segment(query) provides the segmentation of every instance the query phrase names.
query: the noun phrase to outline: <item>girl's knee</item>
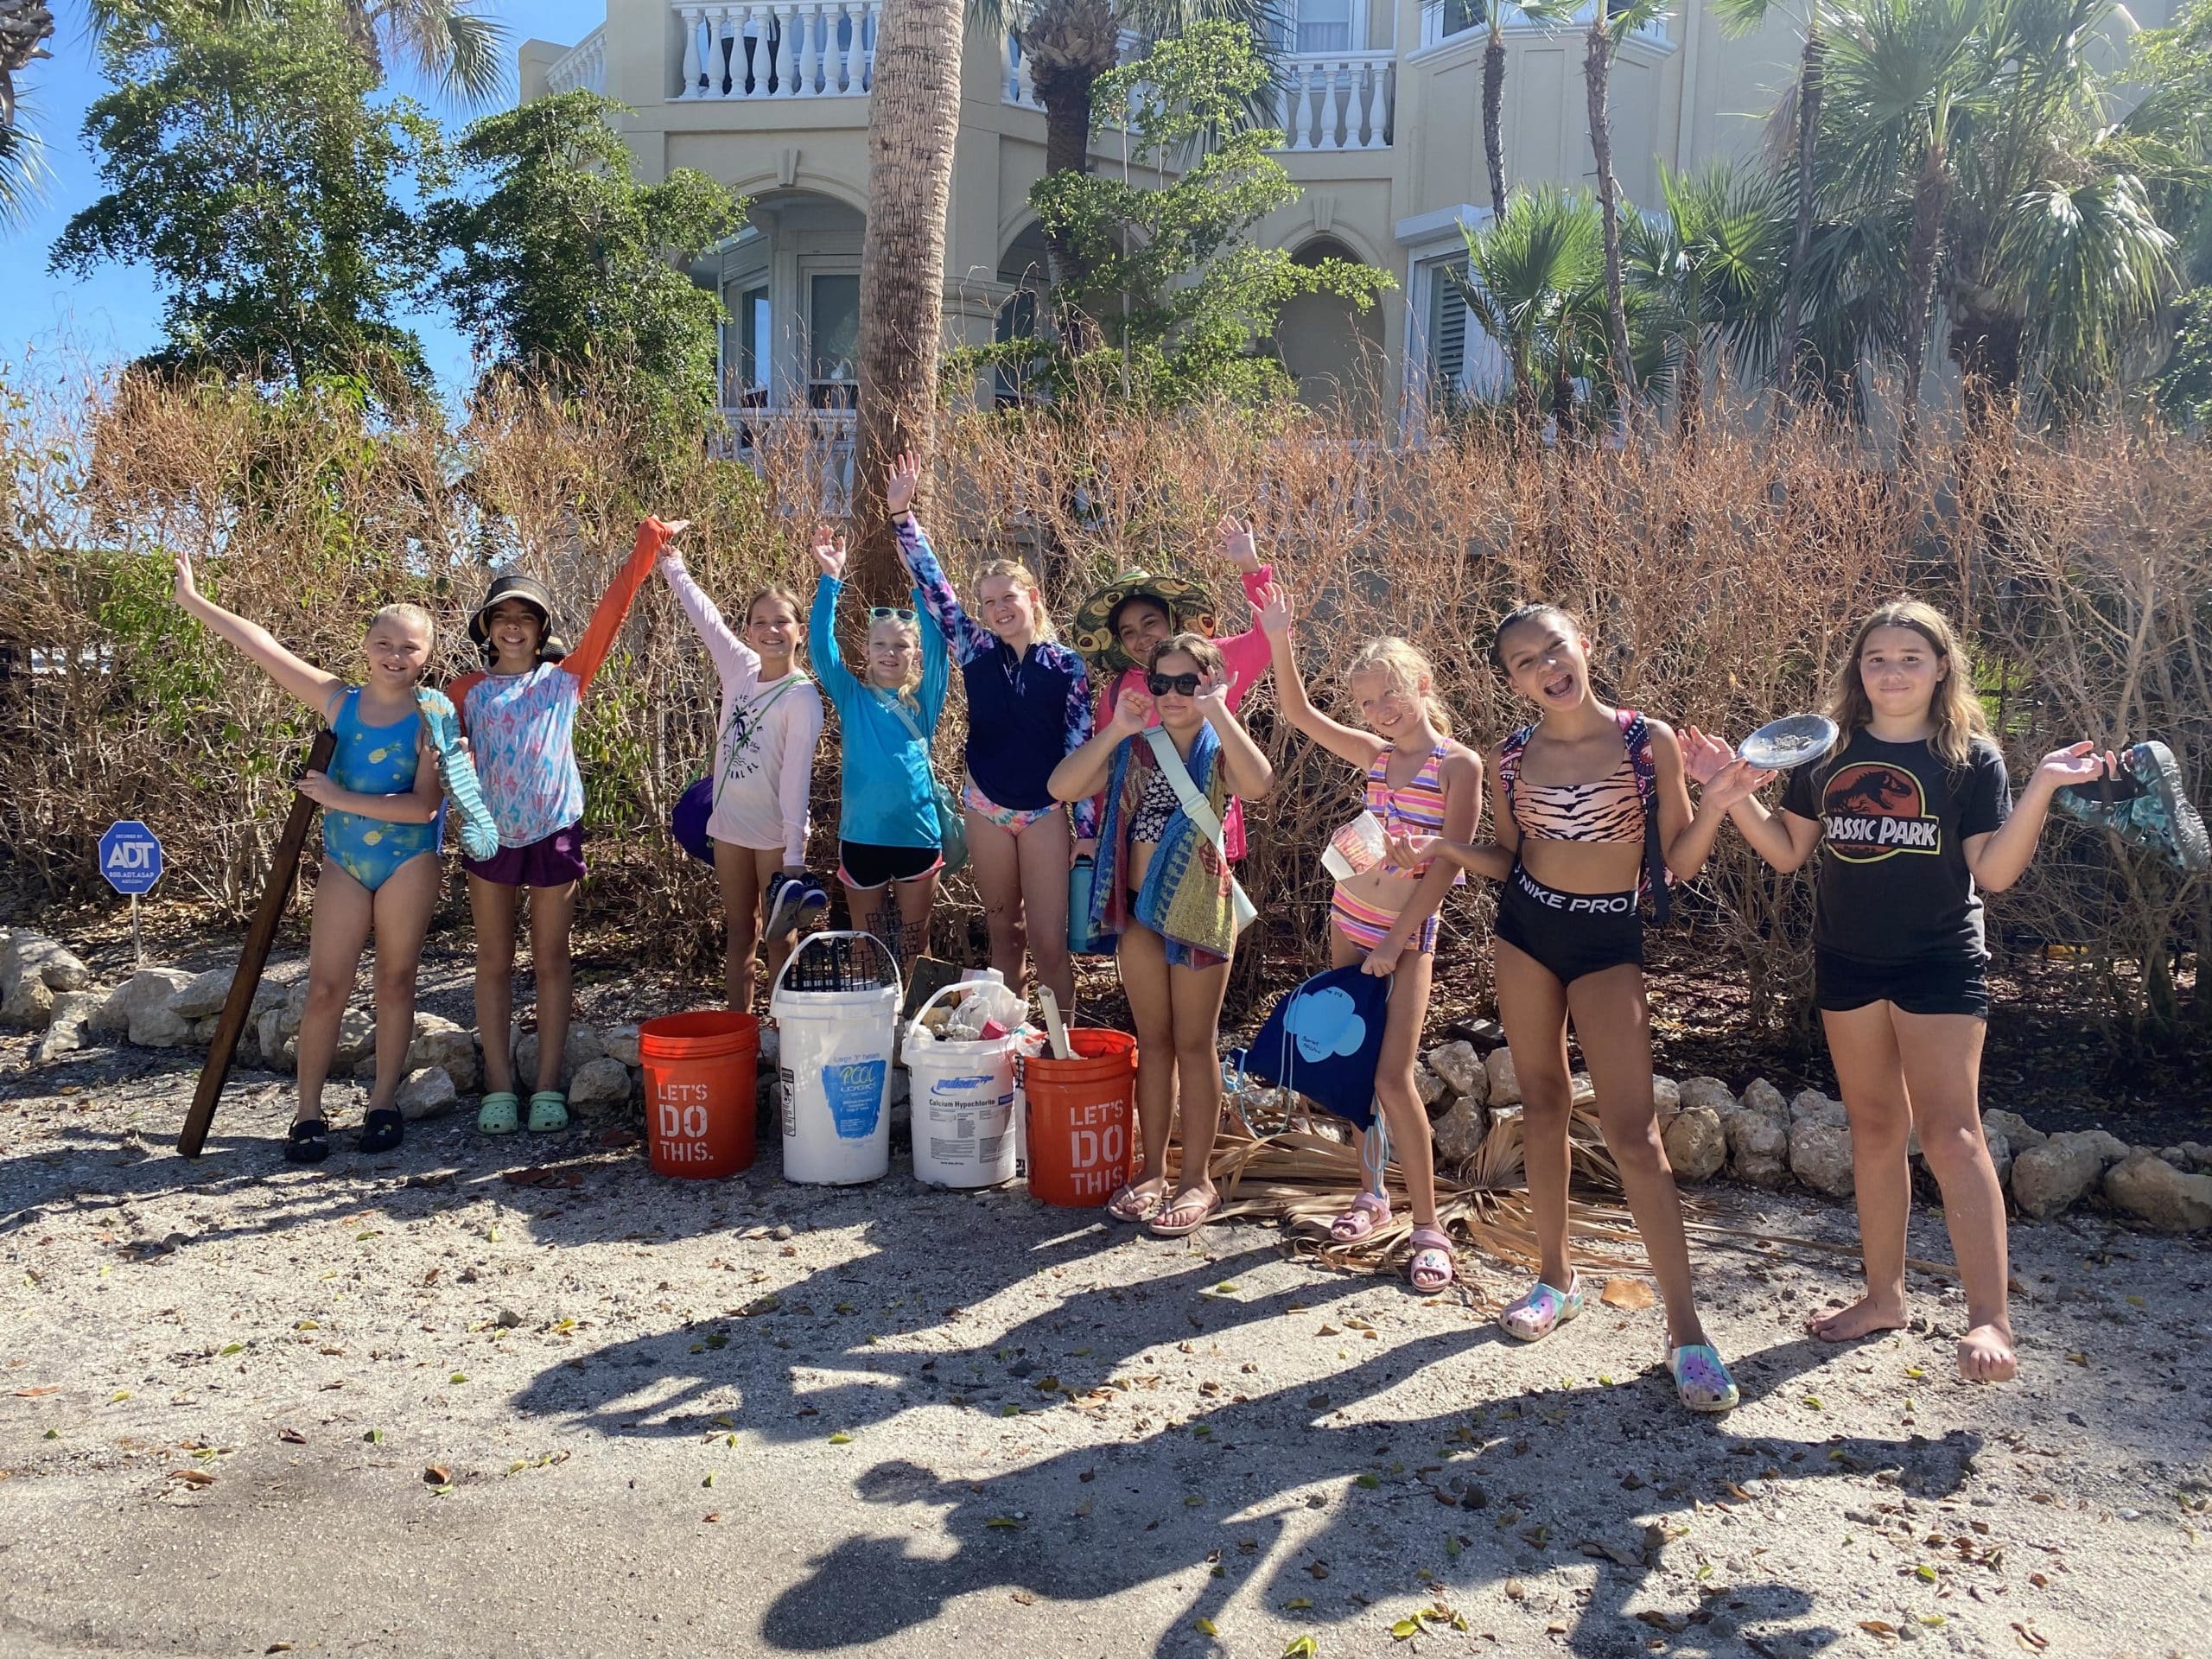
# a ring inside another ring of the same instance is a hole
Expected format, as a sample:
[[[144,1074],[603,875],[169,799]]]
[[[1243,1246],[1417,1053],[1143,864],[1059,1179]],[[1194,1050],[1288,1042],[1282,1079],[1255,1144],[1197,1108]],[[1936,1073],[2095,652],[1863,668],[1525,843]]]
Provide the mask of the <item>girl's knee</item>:
[[[1911,1130],[1911,1113],[1908,1102],[1901,1096],[1883,1095],[1847,1101],[1846,1119],[1856,1143],[1884,1147],[1905,1146]]]
[[[1990,1161],[1986,1142],[1979,1123],[1948,1126],[1930,1133],[1923,1133],[1921,1138],[1922,1154],[1940,1184],[1969,1173]]]
[[[1537,1072],[1534,1074],[1524,1072],[1517,1073],[1525,1117],[1564,1118],[1571,1109],[1573,1100],[1572,1083],[1565,1073]]]
[[[327,1013],[343,1008],[350,999],[353,988],[352,975],[341,977],[335,973],[310,973],[308,993],[308,1008],[310,1013]]]

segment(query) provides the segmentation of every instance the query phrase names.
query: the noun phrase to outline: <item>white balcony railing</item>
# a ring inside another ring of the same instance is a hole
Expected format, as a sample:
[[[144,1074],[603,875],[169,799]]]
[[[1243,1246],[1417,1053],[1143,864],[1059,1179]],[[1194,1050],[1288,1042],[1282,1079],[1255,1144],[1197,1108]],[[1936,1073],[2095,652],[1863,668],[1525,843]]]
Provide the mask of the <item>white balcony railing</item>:
[[[1421,43],[1424,48],[1466,35],[1479,35],[1483,29],[1483,12],[1477,0],[1429,0],[1422,5]],[[1586,31],[1599,0],[1586,0],[1567,20],[1554,26],[1535,22],[1516,10],[1510,14],[1504,29],[1508,35],[1542,29]],[[1670,19],[1663,15],[1633,29],[1628,38],[1663,48],[1672,44]]]
[[[796,467],[800,475],[819,480],[818,499],[803,510],[841,516],[849,510],[855,463],[856,415],[850,408],[813,408],[779,405],[723,408],[728,435],[709,445],[720,458],[738,460],[764,474],[772,461],[781,468]]]
[[[579,90],[604,94],[606,79],[605,25],[593,30],[547,69],[546,80],[549,94],[557,94]]]
[[[731,4],[675,3],[682,46],[674,100],[725,100],[864,96],[870,88],[880,0],[737,0]]]
[[[1334,151],[1383,149],[1391,143],[1395,104],[1395,54],[1389,51],[1291,55],[1281,60],[1279,120],[1288,149]]]

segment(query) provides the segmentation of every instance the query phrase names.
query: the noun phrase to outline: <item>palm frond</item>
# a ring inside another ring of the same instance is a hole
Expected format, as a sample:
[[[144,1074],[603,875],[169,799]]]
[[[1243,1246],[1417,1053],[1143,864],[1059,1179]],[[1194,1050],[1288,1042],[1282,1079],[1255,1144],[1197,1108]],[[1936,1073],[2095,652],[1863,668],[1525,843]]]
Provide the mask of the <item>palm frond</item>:
[[[32,208],[42,199],[51,175],[45,159],[44,142],[35,125],[21,122],[0,126],[0,229],[13,229],[23,224]]]
[[[2112,372],[2130,332],[2155,315],[2160,304],[2177,287],[2174,238],[2158,223],[2140,181],[2125,173],[2070,187],[2048,182],[2034,185],[2013,202],[1999,245],[1999,261],[2016,278],[2049,379],[2068,387]]]
[[[488,105],[501,98],[508,87],[507,35],[505,24],[477,10],[482,0],[371,0],[370,21],[403,57],[456,99],[473,105]]]

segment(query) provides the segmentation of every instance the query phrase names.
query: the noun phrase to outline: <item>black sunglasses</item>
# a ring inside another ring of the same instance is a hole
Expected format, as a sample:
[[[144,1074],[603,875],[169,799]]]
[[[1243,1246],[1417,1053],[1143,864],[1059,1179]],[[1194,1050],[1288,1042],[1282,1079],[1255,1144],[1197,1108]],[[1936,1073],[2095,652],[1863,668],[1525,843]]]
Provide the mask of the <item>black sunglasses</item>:
[[[872,621],[893,619],[909,623],[918,621],[918,613],[912,607],[879,606],[871,608],[869,617]]]
[[[1187,697],[1195,696],[1204,682],[1204,677],[1194,672],[1169,676],[1148,671],[1146,677],[1146,685],[1149,693],[1155,697],[1171,693]]]

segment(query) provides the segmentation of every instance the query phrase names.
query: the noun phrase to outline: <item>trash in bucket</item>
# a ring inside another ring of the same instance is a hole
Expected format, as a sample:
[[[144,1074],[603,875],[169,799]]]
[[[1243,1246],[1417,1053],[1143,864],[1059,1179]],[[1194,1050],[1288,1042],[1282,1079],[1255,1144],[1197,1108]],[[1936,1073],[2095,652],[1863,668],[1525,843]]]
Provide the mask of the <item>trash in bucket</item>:
[[[1102,1206],[1137,1167],[1135,1106],[1136,1043],[1127,1033],[1078,1027],[1067,1033],[1074,1058],[1063,1060],[1046,1053],[1023,1057],[1020,1071],[1027,1097],[1028,1179],[1033,1197],[1060,1208]]]
[[[982,976],[945,986],[924,1002],[906,1028],[900,1056],[909,1072],[913,1162],[916,1178],[926,1184],[957,1189],[998,1185],[1016,1173],[1014,1053],[1025,1038],[1027,1004],[993,971]],[[951,1008],[936,1009],[947,997],[958,998]]]
[[[899,968],[887,948],[869,933],[817,933],[801,943],[778,974],[769,1004],[779,1026],[784,1174],[796,1183],[842,1185],[875,1180],[888,1171],[890,1125],[887,1098],[900,998]]]

